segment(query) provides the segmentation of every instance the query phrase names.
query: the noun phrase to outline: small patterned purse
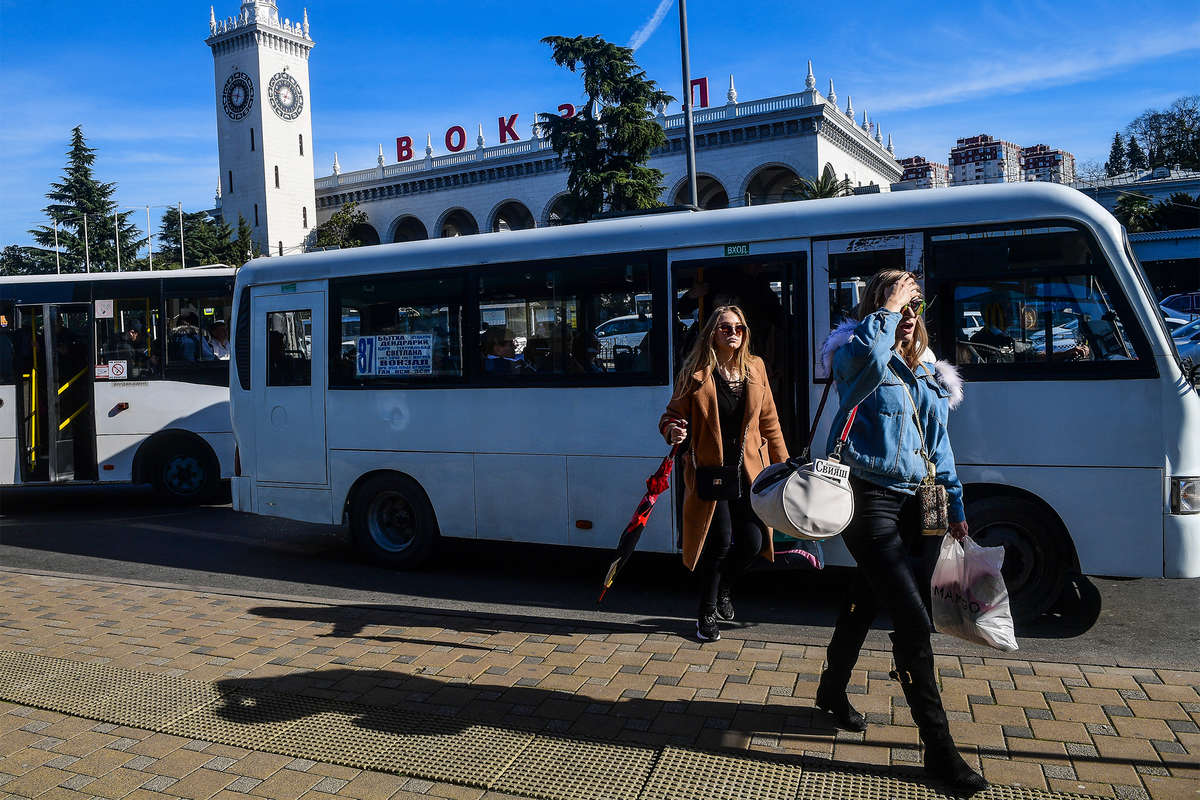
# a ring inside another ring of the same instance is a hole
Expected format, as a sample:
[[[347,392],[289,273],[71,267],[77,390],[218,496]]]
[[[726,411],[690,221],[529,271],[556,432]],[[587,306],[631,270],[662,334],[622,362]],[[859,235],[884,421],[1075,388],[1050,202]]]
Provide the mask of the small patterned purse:
[[[949,528],[949,518],[948,495],[946,487],[936,482],[936,466],[930,459],[925,448],[924,433],[912,395],[901,377],[896,375],[908,396],[913,409],[913,418],[917,428],[921,444],[920,453],[927,467],[927,474],[916,489],[916,496],[918,501],[924,535],[943,535]]]

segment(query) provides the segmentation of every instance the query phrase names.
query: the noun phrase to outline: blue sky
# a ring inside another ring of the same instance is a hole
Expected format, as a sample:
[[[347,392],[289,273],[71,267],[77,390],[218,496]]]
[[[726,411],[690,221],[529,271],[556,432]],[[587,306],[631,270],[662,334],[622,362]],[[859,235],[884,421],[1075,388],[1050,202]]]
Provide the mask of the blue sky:
[[[898,156],[921,154],[944,163],[955,138],[985,132],[1023,144],[1044,143],[1072,150],[1080,161],[1106,159],[1112,133],[1142,111],[1200,90],[1200,6],[1191,0],[1145,0],[1135,5],[1109,0],[1007,0],[1003,3],[859,2],[851,5],[766,1],[690,0],[689,8],[693,76],[709,76],[715,104],[722,103],[730,72],[743,101],[801,90],[810,56],[822,91],[833,76],[842,105],[847,94],[895,139]],[[210,208],[218,176],[212,61],[206,44],[209,2],[165,1],[0,0],[0,152],[0,245],[32,243],[26,229],[44,222],[45,191],[61,174],[71,127],[79,123],[97,154],[98,178],[118,184],[118,203],[130,206],[184,204],[185,209]],[[433,132],[435,150],[446,127],[461,123],[472,140],[481,121],[489,144],[496,144],[496,117],[520,112],[517,131],[526,138],[535,113],[579,97],[578,78],[554,66],[540,37],[551,34],[598,34],[625,45],[641,29],[638,62],[670,92],[681,95],[675,0],[594,0],[584,3],[541,0],[384,2],[380,0],[309,0],[307,7],[316,44],[310,62],[316,174],[328,174],[335,150],[345,171],[373,166],[379,143],[392,161],[396,136],[409,134],[423,148],[425,132]],[[281,15],[299,18],[305,0],[280,0]],[[240,0],[224,0],[215,7],[219,17],[236,14]]]

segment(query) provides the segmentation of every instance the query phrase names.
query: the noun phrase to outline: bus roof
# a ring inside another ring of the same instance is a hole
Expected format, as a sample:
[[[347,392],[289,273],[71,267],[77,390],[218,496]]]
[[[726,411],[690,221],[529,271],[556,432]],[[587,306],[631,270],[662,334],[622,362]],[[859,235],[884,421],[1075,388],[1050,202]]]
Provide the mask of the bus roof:
[[[333,276],[505,263],[515,261],[589,256],[613,252],[635,252],[742,242],[814,237],[847,236],[893,230],[898,231],[1048,219],[1064,219],[1090,223],[1120,239],[1119,225],[1101,205],[1077,190],[1057,184],[1034,182],[907,191],[696,212],[652,214],[578,224],[409,242],[278,257],[260,257],[244,265],[238,280],[243,285],[318,280]]]
[[[144,271],[73,273],[8,276],[0,277],[0,283],[42,283],[88,281],[96,280],[103,281],[112,281],[158,278],[170,279],[183,278],[235,276],[239,269],[225,265],[212,265],[179,269]]]

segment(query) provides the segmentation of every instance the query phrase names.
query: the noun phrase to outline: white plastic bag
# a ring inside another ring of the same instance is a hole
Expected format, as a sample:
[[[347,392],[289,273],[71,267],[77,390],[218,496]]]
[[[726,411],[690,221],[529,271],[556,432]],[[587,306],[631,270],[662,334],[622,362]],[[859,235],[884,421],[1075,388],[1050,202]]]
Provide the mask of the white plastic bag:
[[[987,645],[1006,652],[1016,651],[1018,647],[1015,636],[1008,595],[1001,572],[1004,556],[1004,547],[982,547],[968,537],[960,544],[951,534],[945,534],[933,574],[931,598],[933,622],[936,630],[968,641]]]

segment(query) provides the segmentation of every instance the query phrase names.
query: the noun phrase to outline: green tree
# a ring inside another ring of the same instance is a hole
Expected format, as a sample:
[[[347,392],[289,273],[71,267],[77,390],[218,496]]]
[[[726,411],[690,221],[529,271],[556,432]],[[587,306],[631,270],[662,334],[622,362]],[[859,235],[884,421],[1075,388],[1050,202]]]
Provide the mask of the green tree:
[[[9,245],[0,252],[0,275],[9,276],[45,274],[54,274],[56,270],[56,258],[54,252],[45,249],[15,245]]]
[[[568,167],[567,186],[573,201],[573,217],[583,221],[605,210],[620,211],[657,207],[663,188],[663,172],[645,165],[653,149],[666,145],[666,134],[653,117],[651,108],[673,101],[634,61],[632,49],[611,44],[599,36],[549,36],[541,40],[551,46],[554,63],[581,74],[585,99],[579,112],[570,118],[550,113],[538,114],[539,128]]]
[[[1109,158],[1105,165],[1105,169],[1107,176],[1112,177],[1127,171],[1126,166],[1126,156],[1125,147],[1120,132],[1115,132],[1111,147]]]
[[[1115,205],[1114,215],[1126,228],[1131,233],[1143,232],[1155,229],[1155,224],[1153,207],[1149,199],[1139,195],[1129,194],[1122,194]]]
[[[363,242],[356,237],[356,228],[361,225],[368,224],[368,214],[358,209],[358,203],[351,201],[346,203],[325,222],[315,228],[315,247],[329,247],[350,248],[363,246]]]
[[[231,240],[231,231],[228,224],[215,220],[205,211],[193,212],[183,212],[183,255],[187,262],[183,266],[192,267],[219,263],[230,264],[235,260],[235,248]],[[180,210],[172,208],[165,211],[161,219],[158,240],[161,255],[156,253],[156,266],[160,257],[164,265],[180,266]]]
[[[253,233],[249,224],[243,215],[239,214],[236,239],[233,243],[233,262],[234,266],[240,266],[259,255],[258,246],[253,239]]]
[[[1165,200],[1154,204],[1152,214],[1153,230],[1173,230],[1195,228],[1200,228],[1200,195],[1193,197],[1184,192],[1174,192]]]
[[[93,176],[96,149],[88,147],[80,126],[73,128],[67,164],[62,180],[51,184],[51,191],[45,195],[52,202],[44,210],[53,223],[29,230],[36,242],[46,249],[54,249],[56,241],[55,223],[57,223],[57,240],[63,272],[84,271],[89,260],[93,271],[116,271],[118,264],[118,237],[121,267],[132,266],[139,250],[147,241],[129,221],[132,210],[118,213],[112,197],[116,184],[100,182]]]
[[[1129,135],[1126,151],[1126,160],[1129,169],[1135,171],[1147,169],[1149,165],[1147,154],[1142,149],[1135,135]]]
[[[798,200],[820,199],[846,196],[852,193],[850,179],[838,179],[835,173],[830,169],[826,168],[818,179],[800,177],[791,185],[790,190]]]

